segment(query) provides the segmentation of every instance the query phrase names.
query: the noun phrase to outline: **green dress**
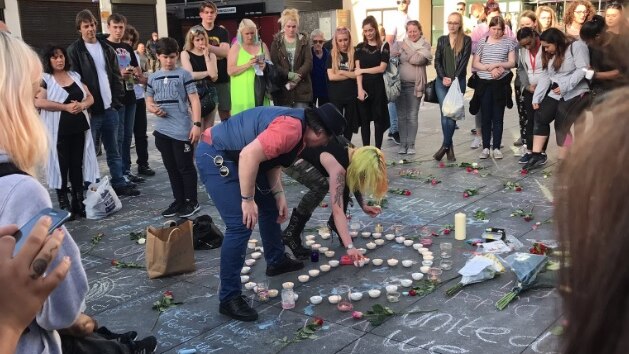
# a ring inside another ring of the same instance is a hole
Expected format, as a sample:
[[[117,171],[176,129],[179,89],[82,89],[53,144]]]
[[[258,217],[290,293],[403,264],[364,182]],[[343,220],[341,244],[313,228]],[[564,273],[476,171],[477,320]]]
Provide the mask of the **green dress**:
[[[230,77],[231,102],[232,104],[231,111],[231,115],[234,115],[238,113],[255,107],[255,95],[254,91],[255,71],[253,67],[251,67],[238,75]],[[241,46],[239,50],[236,66],[244,65],[254,57]],[[264,101],[265,106],[269,105],[268,96]],[[261,49],[257,53],[262,54]]]

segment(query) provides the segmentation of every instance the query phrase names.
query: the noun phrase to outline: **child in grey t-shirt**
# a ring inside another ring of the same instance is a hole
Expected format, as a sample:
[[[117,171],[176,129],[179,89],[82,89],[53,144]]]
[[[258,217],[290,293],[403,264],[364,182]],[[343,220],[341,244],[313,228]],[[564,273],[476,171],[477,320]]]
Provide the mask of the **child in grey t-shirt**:
[[[157,54],[162,68],[150,76],[148,80],[146,96],[147,107],[148,111],[158,116],[154,133],[156,146],[159,151],[168,174],[175,201],[161,214],[165,217],[171,217],[177,215],[181,217],[188,217],[193,215],[200,209],[197,199],[197,175],[193,160],[194,154],[194,144],[199,140],[201,132],[201,107],[195,84],[191,73],[176,66],[179,50],[177,42],[171,38],[162,38],[157,41]],[[190,118],[188,102],[191,108],[192,116]]]

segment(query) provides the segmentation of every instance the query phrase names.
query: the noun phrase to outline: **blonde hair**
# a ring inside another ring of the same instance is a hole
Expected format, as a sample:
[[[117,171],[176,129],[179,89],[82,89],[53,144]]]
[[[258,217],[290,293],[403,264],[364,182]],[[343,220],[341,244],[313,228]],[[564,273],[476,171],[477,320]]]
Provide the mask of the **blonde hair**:
[[[337,44],[337,35],[342,34],[347,34],[349,42],[347,54],[348,57],[349,71],[353,71],[355,63],[354,58],[355,51],[354,47],[352,43],[351,33],[348,28],[344,27],[338,27],[332,39],[332,43],[331,60],[333,73],[337,73],[339,69],[341,56],[340,51]]]
[[[464,31],[463,28],[464,27],[463,20],[463,16],[458,12],[452,12],[452,13],[448,15],[448,17],[453,16],[457,17],[460,25],[457,31],[456,38],[454,42],[454,47],[453,49],[455,53],[455,56],[460,54],[463,48],[465,37]]]
[[[373,195],[376,200],[380,200],[386,195],[388,188],[387,165],[382,151],[375,147],[371,146],[365,146],[355,150],[351,156],[351,160],[347,170],[346,181],[351,192],[359,191],[362,195]]]
[[[252,20],[245,18],[240,22],[240,23],[238,27],[237,34],[237,38],[238,44],[242,46],[243,43],[242,32],[245,29],[253,28],[255,32],[255,37],[254,44],[258,44],[259,42],[258,29],[256,24]]]
[[[45,163],[49,146],[47,130],[43,124],[34,105],[34,98],[39,90],[42,76],[42,65],[37,55],[28,45],[5,32],[0,32],[0,85],[0,150],[8,155],[10,161],[14,163],[18,168],[34,176],[37,165]]]
[[[297,26],[299,26],[299,17],[298,10],[293,8],[287,8],[282,11],[280,19],[278,21],[281,25],[283,27],[285,26],[287,22],[292,20],[296,22]]]
[[[204,28],[200,25],[196,25],[192,27],[191,27],[188,32],[187,32],[183,49],[185,51],[190,51],[194,49],[194,39],[198,36],[202,35],[204,39],[205,38],[206,45],[210,44],[209,43],[209,39],[207,33]]]
[[[558,26],[557,16],[555,12],[551,7],[542,5],[544,6],[538,6],[535,12],[536,16],[538,20],[538,25],[540,33],[547,29],[551,28],[557,28]],[[550,14],[551,18],[551,22],[550,27],[546,28],[546,29],[542,29],[542,26],[541,21],[539,21],[540,16],[542,12],[547,12]]]

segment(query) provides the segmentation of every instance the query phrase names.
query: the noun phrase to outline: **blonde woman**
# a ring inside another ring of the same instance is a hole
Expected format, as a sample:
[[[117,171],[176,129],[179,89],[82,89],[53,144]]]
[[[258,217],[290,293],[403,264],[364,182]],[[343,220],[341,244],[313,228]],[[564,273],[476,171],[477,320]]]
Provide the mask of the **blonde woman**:
[[[191,73],[196,85],[198,94],[201,101],[202,110],[201,114],[202,118],[202,132],[205,128],[213,126],[214,122],[215,110],[218,99],[217,91],[214,82],[218,79],[217,58],[214,53],[209,52],[209,45],[207,33],[202,26],[198,25],[191,28],[187,33],[183,50],[181,54],[181,64],[183,68]]]
[[[346,128],[344,132],[345,137],[350,140],[353,133],[357,133],[360,124],[357,109],[357,93],[356,76],[354,72],[355,65],[354,60],[354,48],[352,44],[351,33],[347,27],[338,27],[336,30],[332,40],[332,49],[326,65],[327,69],[328,89],[330,100],[344,116],[347,122]]]
[[[14,225],[22,226],[44,209],[53,206],[48,193],[35,176],[36,169],[44,166],[48,152],[51,148],[46,129],[33,103],[34,98],[39,90],[42,77],[42,66],[36,54],[26,44],[4,32],[0,32],[0,75],[2,82],[0,89],[0,167],[5,171],[0,179],[0,225]],[[61,343],[57,330],[70,327],[81,312],[88,289],[87,277],[83,268],[78,247],[66,229],[62,227],[65,238],[56,231],[58,253],[54,258],[42,251],[29,270],[32,280],[43,281],[40,277],[50,264],[53,268],[60,264],[71,267],[66,277],[45,301],[27,331],[22,332],[15,352],[33,354],[62,352]],[[29,297],[19,294],[13,298],[14,308],[25,309],[25,316],[29,307],[23,305],[22,301],[29,301]],[[7,284],[7,288],[2,291],[11,291],[12,284]],[[19,283],[30,281],[25,279],[19,279]],[[3,311],[2,318],[7,315]],[[6,332],[3,327],[0,332]]]
[[[313,97],[310,74],[312,67],[312,53],[310,47],[310,43],[307,34],[299,32],[299,17],[297,9],[285,9],[282,13],[280,20],[282,30],[276,34],[271,46],[271,59],[282,77],[287,77],[287,83],[281,87],[281,91],[273,97],[275,105],[303,108],[308,107],[312,101],[312,95]]]
[[[457,78],[462,92],[465,92],[465,84],[468,64],[471,53],[472,41],[470,37],[464,34],[463,24],[464,25],[462,14],[453,11],[447,18],[448,33],[442,36],[438,39],[434,65],[437,73],[437,78],[435,82],[436,93],[441,107],[444,101],[446,95],[455,78]],[[456,161],[453,146],[453,138],[456,123],[453,119],[446,117],[441,112],[441,122],[443,137],[442,144],[440,148],[433,156],[435,160],[440,161],[446,154],[448,161]]]
[[[401,82],[401,92],[395,104],[396,106],[399,127],[400,145],[399,154],[415,154],[415,143],[418,127],[418,119],[419,107],[427,81],[426,66],[432,62],[431,44],[427,41],[423,35],[422,27],[419,21],[412,20],[406,23],[406,34],[404,40],[400,42],[395,42],[393,46],[393,51],[400,53],[399,71]]]
[[[231,114],[233,115],[256,106],[254,86],[255,82],[255,76],[262,74],[265,67],[265,60],[270,60],[269,51],[265,44],[260,40],[256,24],[251,19],[243,19],[239,25],[237,37],[237,42],[230,48],[227,59],[227,71],[230,77],[231,96],[232,106]],[[269,101],[265,98],[264,105],[269,105]]]
[[[546,30],[550,28],[557,28],[558,26],[557,16],[555,12],[551,7],[547,6],[538,6],[535,12],[538,21],[539,29],[540,34]]]

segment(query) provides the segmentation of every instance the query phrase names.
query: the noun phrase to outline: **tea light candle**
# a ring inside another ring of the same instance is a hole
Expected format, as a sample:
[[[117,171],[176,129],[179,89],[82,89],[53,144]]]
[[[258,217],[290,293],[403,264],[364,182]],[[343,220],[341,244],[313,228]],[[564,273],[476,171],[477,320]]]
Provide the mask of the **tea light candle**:
[[[465,240],[466,238],[466,214],[462,213],[456,213],[454,217],[455,239],[458,240]]]
[[[320,304],[322,301],[322,297],[317,295],[310,297],[310,303],[314,305]]]
[[[246,261],[245,259],[245,263],[247,266],[251,266],[255,264],[256,262],[256,260],[254,259],[247,259]]]
[[[253,252],[251,255],[252,258],[255,259],[259,259],[261,257],[262,253],[260,252]]]
[[[250,277],[246,275],[241,275],[241,283],[244,283],[242,284],[249,282]]]
[[[434,256],[430,255],[424,255],[423,259],[425,260],[423,261],[432,261],[434,260]]]
[[[398,292],[392,292],[387,294],[387,300],[392,303],[400,302],[399,301],[400,293]]]
[[[394,239],[395,239],[395,235],[393,234],[386,234],[385,237],[385,239],[390,241]]]
[[[250,267],[246,266],[241,269],[241,274],[244,275],[249,273],[251,269]]]
[[[331,234],[326,232],[322,233],[320,235],[322,239],[326,240],[330,238],[331,236]]]
[[[330,266],[333,267],[337,267],[339,265],[339,261],[337,260],[330,260],[329,263]]]
[[[324,253],[326,257],[330,258],[334,257],[335,253],[335,251],[327,250],[329,251],[327,251]]]
[[[308,271],[310,277],[315,277],[319,275],[320,273],[320,271],[316,269],[311,269],[310,271],[309,269],[309,273]]]
[[[385,288],[386,292],[389,293],[396,292],[398,289],[397,285],[387,285]]]
[[[248,283],[244,283],[246,284],[244,285],[247,290],[249,290],[253,289],[256,285],[256,283],[252,282],[246,282]]]
[[[350,299],[353,301],[358,301],[362,299],[363,295],[361,292],[352,292],[354,293],[350,293]]]
[[[379,246],[383,245],[385,242],[385,240],[383,239],[378,239],[374,240],[375,244]]]
[[[306,235],[305,238],[306,242],[307,241],[315,240],[315,235],[309,234],[311,235]]]
[[[362,237],[367,238],[371,236],[371,232],[365,231],[361,233]]]
[[[299,275],[298,278],[299,281],[303,283],[307,282],[309,279],[310,278],[309,275]]]
[[[349,232],[349,233],[352,238],[356,238],[358,236],[359,232],[357,231],[352,230],[352,231]]]
[[[412,284],[412,280],[410,279],[401,279],[400,282],[403,287],[410,287]]]
[[[405,237],[401,236],[397,236],[399,237],[395,237],[395,241],[399,244],[400,244],[404,243],[405,239]]]
[[[372,298],[377,298],[381,295],[381,291],[378,289],[372,289],[368,291],[369,296]]]
[[[318,268],[323,272],[327,272],[330,271],[331,267],[330,265],[322,265]]]
[[[380,232],[374,232],[376,233],[372,233],[372,237],[375,239],[380,239],[382,237],[382,233]]]
[[[328,297],[328,301],[332,304],[336,304],[341,300],[341,296],[337,295],[331,295]]]
[[[321,245],[317,243],[315,243],[311,245],[311,249],[314,250],[319,250],[321,247]]]
[[[387,262],[388,265],[394,267],[392,266],[396,266],[398,264],[398,260],[394,258],[390,259],[388,259]]]
[[[379,266],[383,264],[383,260],[378,258],[372,260],[372,264],[375,266]]]
[[[284,282],[282,285],[283,289],[293,289],[294,285],[294,283],[292,282]]]
[[[255,239],[250,239],[248,242],[248,248],[251,249],[255,249],[257,246],[257,242],[259,242]]]
[[[310,247],[315,244],[316,241],[314,240],[309,240],[305,241],[305,243],[306,247]]]
[[[424,246],[419,243],[414,243],[412,246],[414,249],[419,251],[422,247],[423,249],[423,247]]]
[[[409,247],[413,245],[413,240],[406,240],[403,242],[405,246]]]
[[[412,266],[413,262],[412,260],[403,260],[402,263],[403,266],[407,268]]]
[[[366,244],[367,249],[373,250],[374,249],[377,247],[376,243],[372,242],[370,242]]]
[[[428,266],[422,266],[420,269],[421,272],[424,273],[428,273],[428,272],[430,269],[430,267]]]
[[[268,291],[268,295],[270,298],[274,298],[278,296],[279,292],[277,289],[269,289]]]

